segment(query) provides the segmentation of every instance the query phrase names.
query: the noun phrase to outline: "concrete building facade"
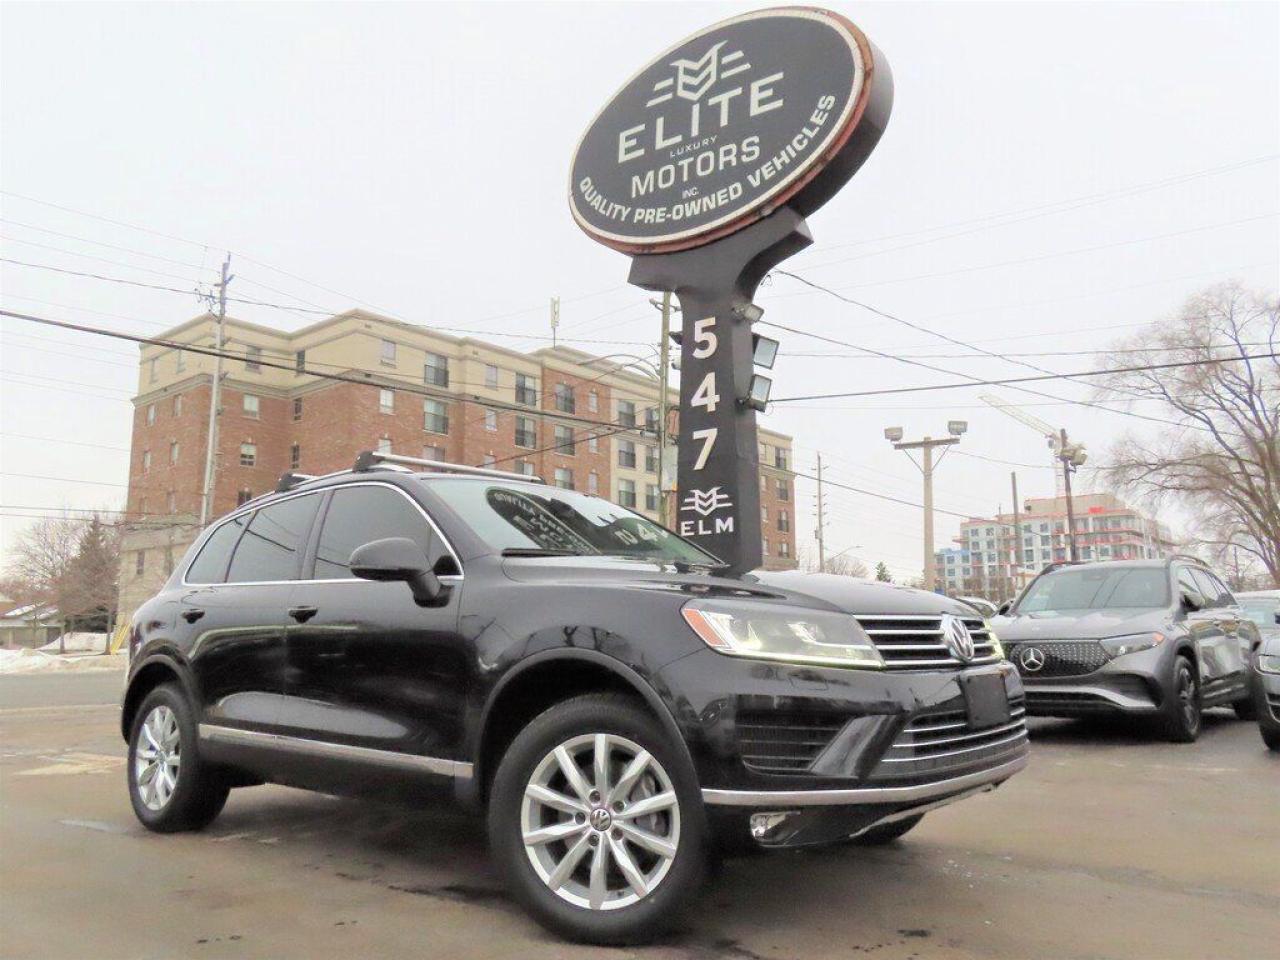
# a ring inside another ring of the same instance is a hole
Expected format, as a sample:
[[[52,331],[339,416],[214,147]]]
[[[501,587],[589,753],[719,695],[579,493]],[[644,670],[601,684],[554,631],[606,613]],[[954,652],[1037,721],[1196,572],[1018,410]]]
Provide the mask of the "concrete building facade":
[[[1007,600],[1047,564],[1069,559],[1066,499],[1061,497],[1029,499],[1018,519],[1018,530],[1015,534],[1013,514],[1003,514],[990,518],[972,518],[962,522],[955,546],[936,551],[935,568],[938,586],[950,595],[974,595]],[[1079,559],[1085,561],[1168,557],[1177,547],[1167,527],[1126,504],[1110,493],[1074,495],[1075,530]]]
[[[658,439],[658,381],[628,365],[560,345],[525,353],[468,337],[457,337],[355,309],[290,333],[233,319],[226,320],[223,366],[212,517],[272,489],[283,472],[325,473],[350,467],[361,450],[371,449],[540,475],[549,483],[599,495],[657,519],[662,488]],[[186,350],[143,345],[133,423],[127,513],[129,530],[122,545],[121,616],[125,616],[156,588],[197,533],[205,461],[214,357]],[[794,487],[789,436],[760,430],[762,502],[766,564],[771,567],[795,566]],[[158,335],[158,339],[212,349],[217,320],[206,314]],[[669,392],[672,434],[678,429],[678,390]],[[668,494],[669,521],[674,527],[674,494]],[[340,382],[314,374],[338,375],[358,382]]]

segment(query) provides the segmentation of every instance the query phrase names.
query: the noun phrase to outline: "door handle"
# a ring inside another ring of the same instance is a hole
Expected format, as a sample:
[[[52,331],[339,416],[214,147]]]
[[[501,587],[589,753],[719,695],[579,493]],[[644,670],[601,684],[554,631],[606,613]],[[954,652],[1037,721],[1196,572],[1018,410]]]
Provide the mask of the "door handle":
[[[202,618],[205,614],[205,610],[196,608],[183,611],[181,615],[184,620],[189,623],[194,623]]]
[[[294,620],[300,623],[305,623],[317,614],[319,608],[312,606],[300,606],[289,609],[288,613]]]

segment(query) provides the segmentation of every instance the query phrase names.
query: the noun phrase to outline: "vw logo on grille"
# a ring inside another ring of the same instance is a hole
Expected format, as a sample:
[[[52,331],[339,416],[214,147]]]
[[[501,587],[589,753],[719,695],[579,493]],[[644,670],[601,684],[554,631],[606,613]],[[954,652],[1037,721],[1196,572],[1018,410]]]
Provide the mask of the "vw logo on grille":
[[[1040,648],[1033,646],[1023,647],[1018,656],[1018,661],[1023,670],[1030,673],[1038,672],[1044,667],[1046,660],[1046,655]]]
[[[940,624],[944,641],[955,657],[963,661],[973,660],[975,653],[975,647],[972,635],[963,620],[953,615],[943,614]]]

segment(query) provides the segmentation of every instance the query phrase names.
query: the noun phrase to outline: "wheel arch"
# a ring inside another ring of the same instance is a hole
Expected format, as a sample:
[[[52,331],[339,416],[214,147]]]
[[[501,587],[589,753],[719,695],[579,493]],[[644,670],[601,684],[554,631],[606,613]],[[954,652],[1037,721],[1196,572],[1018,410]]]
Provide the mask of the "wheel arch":
[[[523,727],[536,716],[555,704],[584,693],[612,690],[636,696],[692,765],[692,757],[670,710],[656,689],[634,668],[623,662],[594,650],[578,649],[556,649],[536,654],[509,671],[493,689],[484,707],[474,740],[474,771],[460,798],[469,803],[482,804],[487,801],[489,787],[498,764],[507,747]]]
[[[158,653],[149,657],[132,672],[122,703],[121,718],[121,732],[124,739],[128,741],[133,720],[141,703],[152,690],[166,682],[177,681],[193,704],[192,685],[187,671],[179,661],[165,653]]]

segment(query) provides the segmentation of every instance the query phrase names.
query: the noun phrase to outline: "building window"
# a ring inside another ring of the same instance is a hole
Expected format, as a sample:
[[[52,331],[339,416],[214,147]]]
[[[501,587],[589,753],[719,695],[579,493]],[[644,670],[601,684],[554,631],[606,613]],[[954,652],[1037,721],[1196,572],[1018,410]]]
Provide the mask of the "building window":
[[[173,514],[177,512],[176,499],[176,495],[175,491],[171,490],[167,492],[166,503],[166,509],[169,514]]]
[[[297,443],[293,443],[290,448],[290,469],[297,470],[300,466],[300,444]]]
[[[587,488],[587,493],[594,495],[598,495],[599,489],[599,478],[596,471],[590,471],[588,475]]]
[[[762,522],[767,523],[769,519],[768,510],[767,506],[762,505],[761,510],[761,518]]]
[[[429,352],[425,355],[424,372],[424,383],[441,387],[449,387],[449,375],[448,358],[442,355]]]
[[[397,359],[397,346],[394,341],[383,339],[380,343],[380,362],[385,365],[391,366],[395,366]]]
[[[659,508],[660,496],[659,486],[653,484],[646,484],[645,493],[645,509],[650,512],[657,512]]]
[[[175,352],[175,373],[183,373],[185,369],[185,352],[180,350]]]
[[[790,532],[790,521],[788,512],[784,510],[780,510],[778,516],[777,524],[779,532]]]
[[[658,429],[658,424],[659,418],[657,408],[645,408],[645,425],[646,429],[656,433]]]
[[[489,432],[496,432],[498,429],[498,415],[496,411],[492,410],[486,410],[484,414],[484,429]]]
[[[534,476],[533,464],[530,462],[522,459],[515,462],[515,471],[526,476]]]
[[[515,421],[514,442],[517,447],[530,449],[536,446],[536,426],[532,418],[516,416]]]
[[[536,378],[518,372],[515,376],[515,401],[523,405],[538,406],[538,400]]]
[[[146,422],[148,426],[153,425],[156,419],[156,406],[155,403],[148,405],[146,413]]]
[[[618,466],[628,468],[635,468],[636,464],[636,447],[634,442],[629,440],[620,440],[618,446]]]
[[[574,489],[573,474],[571,469],[557,467],[554,471],[554,485],[560,488],[570,490]]]
[[[488,468],[494,467],[496,463],[496,456],[491,452],[487,452],[482,459],[482,466]]]
[[[149,449],[144,449],[142,456],[142,469],[144,473],[149,471],[151,466],[151,453]]]
[[[485,364],[485,386],[489,389],[497,389],[499,384],[499,368],[495,365]]]
[[[388,454],[392,452],[391,440],[387,437],[383,435],[378,441],[376,449],[378,453]]]
[[[561,383],[557,383],[554,389],[554,405],[556,410],[571,414],[576,412],[576,401],[573,387],[567,384]]]
[[[183,397],[180,395],[176,395],[173,400],[173,415],[175,418],[182,416],[183,406]]]
[[[762,554],[764,557],[768,557],[770,553],[770,547],[768,538],[762,538]]]
[[[140,550],[136,552],[135,559],[135,575],[139,576],[143,575],[145,568],[145,551]]]
[[[389,389],[379,389],[379,409],[382,414],[393,414],[394,410],[394,391]]]
[[[248,502],[252,498],[252,494],[250,490],[246,488],[238,490],[237,495],[237,506],[241,506]]]
[[[257,455],[256,444],[252,443],[242,443],[240,447],[239,461],[241,466],[248,467],[252,467],[256,466]]]
[[[246,372],[261,372],[261,360],[262,352],[261,347],[253,345],[246,346],[245,367]]]
[[[293,421],[297,422],[303,420],[303,401],[301,397],[293,399],[293,411],[292,415]]]
[[[260,415],[260,402],[258,397],[254,395],[245,394],[242,399],[243,415],[248,418],[255,419],[259,419]]]
[[[777,483],[776,494],[778,499],[782,501],[790,501],[790,487],[786,478],[778,478]]]
[[[588,392],[588,411],[592,413],[598,413],[599,409],[599,394],[595,389]]]
[[[175,465],[178,463],[179,455],[179,443],[176,441],[171,441],[169,448],[169,461],[170,465]]]
[[[659,465],[658,452],[656,447],[648,446],[644,447],[645,468],[646,472],[656,474],[659,470]]]
[[[447,459],[445,448],[438,445],[424,445],[422,455],[424,459],[439,461],[446,461]]]
[[[779,542],[778,549],[779,556],[783,558],[790,558],[790,545],[788,541],[784,540]]]
[[[625,507],[632,508],[636,508],[636,486],[634,481],[629,479],[620,479],[618,482],[618,503]]]
[[[152,358],[149,362],[149,382],[154,383],[157,381],[157,358]]]
[[[305,372],[306,364],[306,350],[300,350],[295,352],[295,373],[300,374]]]
[[[424,430],[433,433],[448,434],[449,423],[446,404],[440,401],[426,398],[423,402],[424,422]]]
[[[561,425],[555,425],[554,430],[555,448],[558,453],[565,456],[575,456],[575,446],[574,431],[572,427]]]
[[[789,469],[788,462],[788,451],[782,448],[774,448],[774,466],[778,469],[785,470]]]
[[[599,453],[599,440],[598,435],[592,434],[588,440],[588,448],[590,453],[595,454]]]
[[[627,400],[619,400],[617,406],[617,413],[616,422],[621,425],[632,427],[636,426],[636,405],[633,401]]]

